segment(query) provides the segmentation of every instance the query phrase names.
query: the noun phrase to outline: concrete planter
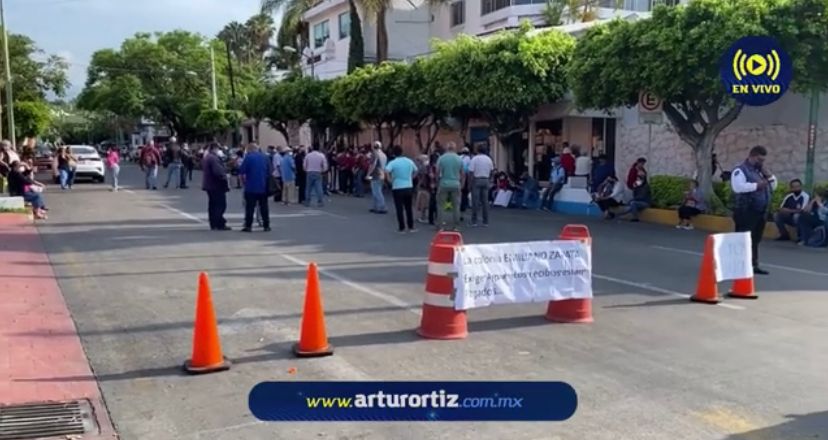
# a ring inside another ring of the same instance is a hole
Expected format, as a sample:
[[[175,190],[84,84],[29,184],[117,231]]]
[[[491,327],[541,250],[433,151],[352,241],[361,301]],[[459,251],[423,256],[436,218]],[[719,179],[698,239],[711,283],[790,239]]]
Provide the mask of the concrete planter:
[[[0,211],[12,211],[21,210],[25,209],[24,201],[22,197],[0,197]]]
[[[692,222],[697,229],[718,233],[725,232],[733,232],[734,226],[731,218],[721,216],[701,214],[694,218]],[[678,224],[678,217],[677,210],[673,210],[650,208],[641,212],[640,219],[645,222],[667,225],[674,225]],[[769,222],[766,226],[764,236],[767,239],[774,239],[778,237],[778,231],[773,223]],[[795,231],[792,231],[792,237],[795,237]]]

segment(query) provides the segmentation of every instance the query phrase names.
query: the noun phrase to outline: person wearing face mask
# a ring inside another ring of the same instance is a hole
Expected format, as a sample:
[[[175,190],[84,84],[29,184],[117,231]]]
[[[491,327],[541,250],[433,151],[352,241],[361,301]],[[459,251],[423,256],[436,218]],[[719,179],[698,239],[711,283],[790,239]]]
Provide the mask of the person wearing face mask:
[[[735,204],[733,211],[733,218],[736,232],[750,232],[752,245],[752,260],[754,274],[767,275],[769,272],[759,267],[758,246],[762,239],[768,214],[768,209],[771,196],[777,185],[777,180],[767,169],[764,164],[768,153],[766,148],[762,146],[755,146],[750,150],[748,158],[733,169],[730,182]]]
[[[791,237],[786,226],[797,227],[799,220],[804,208],[809,204],[810,198],[809,193],[802,191],[802,182],[798,179],[792,179],[789,184],[789,191],[783,199],[780,207],[774,218],[776,226],[779,232],[779,237],[775,240],[780,241],[790,241]]]

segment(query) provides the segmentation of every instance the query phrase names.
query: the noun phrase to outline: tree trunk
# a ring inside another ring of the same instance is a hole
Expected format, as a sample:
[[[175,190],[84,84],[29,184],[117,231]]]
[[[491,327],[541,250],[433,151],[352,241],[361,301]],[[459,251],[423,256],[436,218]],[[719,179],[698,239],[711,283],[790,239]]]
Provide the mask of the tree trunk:
[[[416,144],[420,153],[422,153],[425,151],[423,147],[422,134],[421,132],[423,127],[419,126],[414,130],[414,133]]]
[[[386,23],[386,8],[384,4],[377,12],[376,23],[377,28],[376,31],[376,64],[380,64],[388,59],[388,33]]]
[[[713,135],[708,134],[699,138],[697,144],[693,146],[696,163],[697,175],[696,180],[698,181],[700,191],[705,195],[710,195],[710,197],[704,197],[711,202],[710,208],[716,208],[721,206],[716,202],[717,197],[713,189],[712,168],[712,154],[717,133]]]
[[[286,139],[290,145],[299,145],[300,141],[300,130],[301,124],[297,121],[289,121],[287,124],[287,130],[286,128],[287,135]]]

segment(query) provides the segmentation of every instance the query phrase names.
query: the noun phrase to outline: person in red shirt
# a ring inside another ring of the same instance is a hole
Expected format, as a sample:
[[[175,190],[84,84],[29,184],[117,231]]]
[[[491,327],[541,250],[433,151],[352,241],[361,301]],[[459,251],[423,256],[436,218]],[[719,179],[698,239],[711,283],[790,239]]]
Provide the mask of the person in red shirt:
[[[342,194],[352,194],[353,178],[353,170],[355,163],[355,158],[350,149],[346,149],[339,153],[337,157],[337,165],[339,169],[339,189]]]
[[[368,171],[371,164],[370,151],[370,147],[366,145],[361,148],[355,158],[355,172],[353,190],[354,188],[354,196],[360,198],[364,196],[365,190],[364,186]]]
[[[647,162],[645,158],[638,158],[636,162],[632,165],[628,173],[626,183],[628,188],[632,190],[633,189],[641,184],[637,182],[646,181],[647,179],[647,174],[646,170],[644,166]]]
[[[147,191],[148,189],[157,190],[157,182],[158,168],[161,161],[161,154],[157,147],[155,146],[154,141],[150,141],[148,145],[144,146],[141,150],[139,163],[141,170],[145,172],[145,184]]]
[[[560,161],[561,166],[566,172],[567,177],[574,176],[575,172],[575,156],[573,155],[568,143],[564,143],[564,147],[562,153]]]

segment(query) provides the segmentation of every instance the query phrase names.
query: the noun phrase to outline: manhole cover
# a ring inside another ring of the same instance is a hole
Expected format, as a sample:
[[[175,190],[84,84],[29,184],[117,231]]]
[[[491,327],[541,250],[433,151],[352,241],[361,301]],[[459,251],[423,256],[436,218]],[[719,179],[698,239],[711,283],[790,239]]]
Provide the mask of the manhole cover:
[[[13,440],[34,439],[74,435],[78,436],[97,429],[94,421],[92,407],[88,400],[65,402],[51,402],[33,403],[9,406],[0,406],[0,440]]]

